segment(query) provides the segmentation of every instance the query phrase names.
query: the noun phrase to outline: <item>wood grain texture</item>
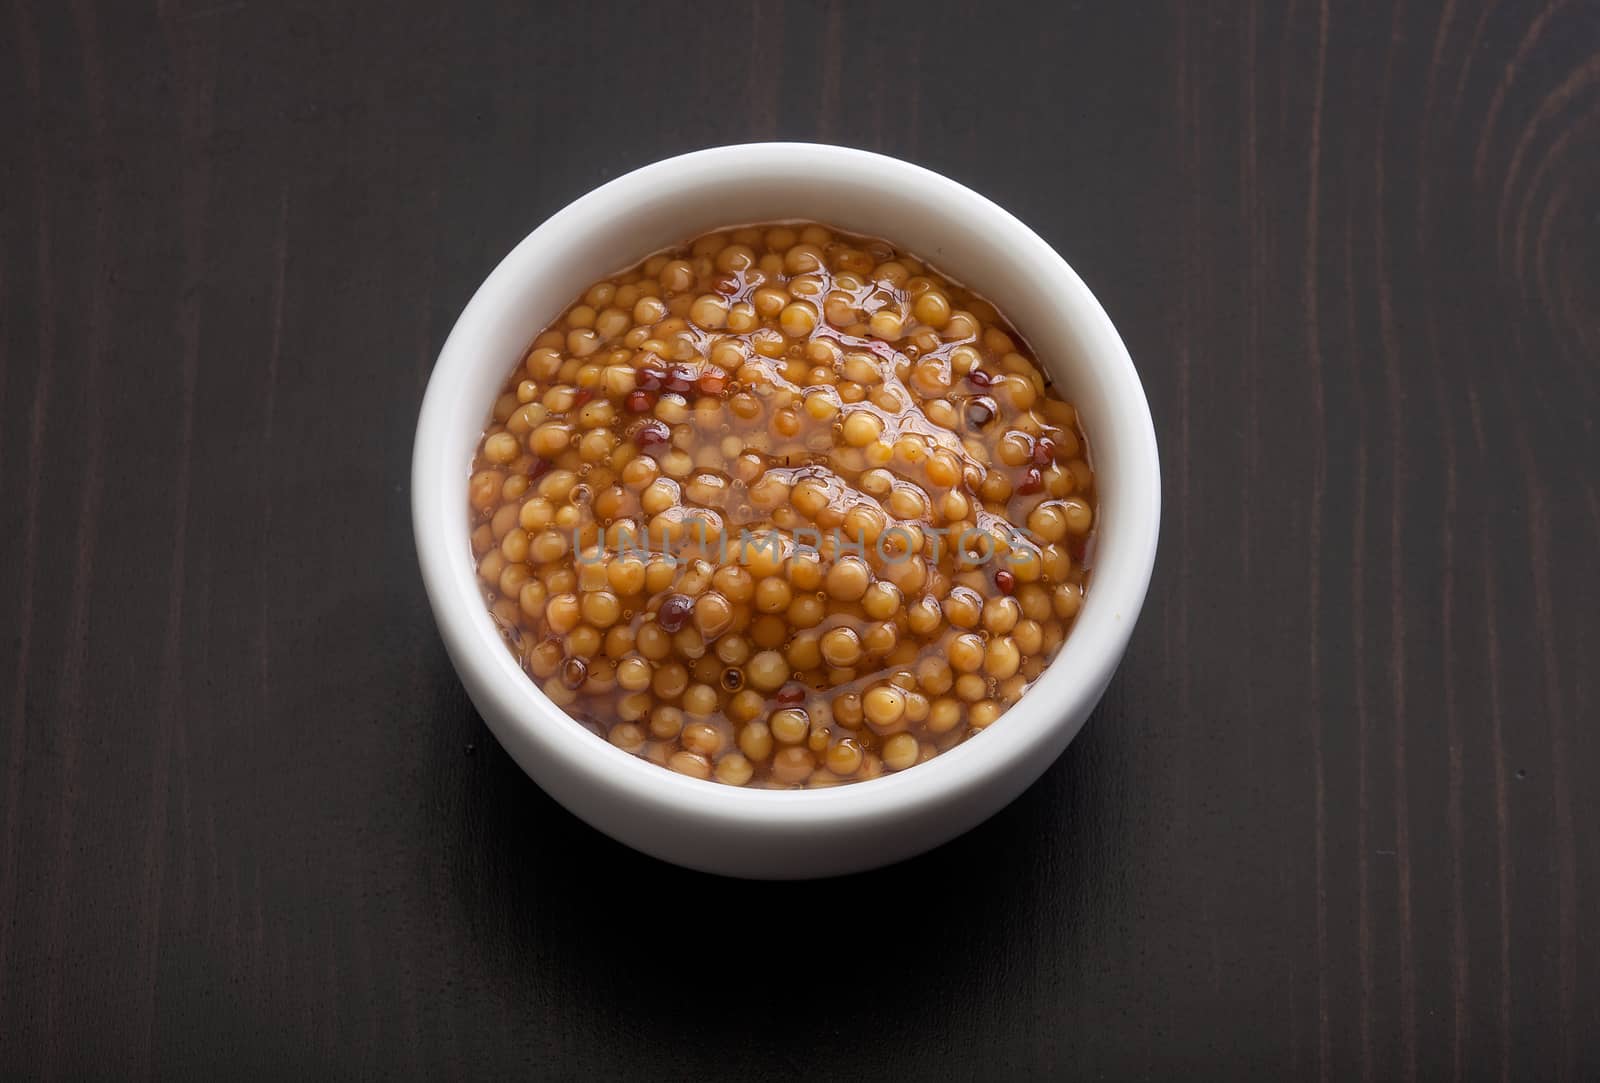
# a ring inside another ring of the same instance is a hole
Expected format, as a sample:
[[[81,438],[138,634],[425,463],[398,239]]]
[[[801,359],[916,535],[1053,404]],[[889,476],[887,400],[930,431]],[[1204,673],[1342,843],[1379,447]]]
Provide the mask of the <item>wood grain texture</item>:
[[[0,503],[0,712],[0,1077],[207,1076],[242,1063],[272,1075],[871,1076],[1582,1080],[1600,1076],[1600,805],[1595,801],[1600,517],[1600,9],[1586,0],[868,6],[837,3],[566,6],[12,0],[0,18]],[[420,589],[407,519],[410,435],[429,368],[455,315],[503,251],[569,199],[637,165],[696,146],[764,138],[836,140],[921,162],[992,196],[1054,243],[1101,297],[1142,371],[1163,449],[1166,517],[1155,583],[1126,661],[1085,734],[1025,797],[967,837],[902,866],[841,881],[784,886],[710,880],[642,858],[586,829],[532,786],[493,742],[450,671]]]

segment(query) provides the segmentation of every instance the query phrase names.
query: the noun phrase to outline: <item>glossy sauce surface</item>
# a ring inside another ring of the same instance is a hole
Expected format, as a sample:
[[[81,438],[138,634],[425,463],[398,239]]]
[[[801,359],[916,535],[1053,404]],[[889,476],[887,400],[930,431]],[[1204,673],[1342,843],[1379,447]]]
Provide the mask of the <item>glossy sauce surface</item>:
[[[676,771],[735,785],[813,787],[855,781],[914,766],[997,722],[1057,653],[1083,601],[1095,508],[1094,476],[1076,411],[1050,387],[1026,346],[991,305],[892,245],[813,224],[783,223],[718,231],[593,285],[531,347],[509,378],[476,454],[469,489],[473,549],[486,602],[526,670],[552,700],[603,739]]]

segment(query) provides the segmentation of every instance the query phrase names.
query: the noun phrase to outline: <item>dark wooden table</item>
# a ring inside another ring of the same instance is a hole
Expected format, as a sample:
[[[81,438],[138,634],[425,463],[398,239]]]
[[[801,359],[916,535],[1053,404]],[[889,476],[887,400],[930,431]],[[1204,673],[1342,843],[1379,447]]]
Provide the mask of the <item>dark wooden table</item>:
[[[20,2],[0,28],[0,506],[9,521],[0,537],[0,1076],[364,1075],[1144,1077],[1595,1079],[1600,1065],[1600,804],[1595,801],[1600,519],[1600,8],[1580,3],[1206,4],[645,5],[614,11],[455,3]],[[917,160],[996,198],[1057,246],[1095,288],[1140,364],[1163,448],[1166,527],[1150,600],[1119,676],[1081,738],[1026,796],[969,836],[903,866],[835,882],[764,886],[693,875],[638,856],[581,825],[528,782],[486,732],[446,662],[415,569],[407,506],[411,430],[430,365],[456,314],[497,258],[544,217],[604,179],[686,148],[771,137],[837,141]]]

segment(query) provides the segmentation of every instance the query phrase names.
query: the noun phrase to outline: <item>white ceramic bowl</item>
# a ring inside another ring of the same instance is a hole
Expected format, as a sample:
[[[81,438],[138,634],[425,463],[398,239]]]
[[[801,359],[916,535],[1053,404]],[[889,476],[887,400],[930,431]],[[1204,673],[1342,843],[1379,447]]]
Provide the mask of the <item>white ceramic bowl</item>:
[[[862,870],[909,857],[963,833],[1013,800],[1057,758],[1097,704],[1125,648],[1148,587],[1157,542],[1160,486],[1156,444],[1147,402],[1128,352],[1102,308],[1072,269],[1039,236],[994,203],[945,177],[895,159],[833,146],[775,143],[713,148],[655,163],[606,184],[565,207],[516,246],[472,297],[441,351],[423,402],[414,449],[412,502],[416,542],[426,589],[449,655],[474,703],[500,742],[534,781],[573,813],[620,842],[673,863],[718,873],[755,878],[807,878]],[[479,594],[468,537],[466,492],[470,460],[500,386],[532,340],[588,283],[714,227],[805,218],[888,240],[987,296],[1015,324],[1080,414],[1091,443],[1099,494],[1096,559],[1085,602],[1063,648],[1032,689],[986,732],[906,772],[814,792],[743,789],[679,776],[599,740],[546,699],[506,649]]]

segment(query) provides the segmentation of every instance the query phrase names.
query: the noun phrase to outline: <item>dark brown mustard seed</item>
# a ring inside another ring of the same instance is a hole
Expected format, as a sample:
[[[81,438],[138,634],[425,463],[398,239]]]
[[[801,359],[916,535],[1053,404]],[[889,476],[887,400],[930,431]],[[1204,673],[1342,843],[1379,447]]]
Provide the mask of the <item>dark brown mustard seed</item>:
[[[664,386],[668,391],[679,394],[686,394],[694,384],[696,377],[695,370],[687,366],[675,366],[668,374],[664,382]]]
[[[657,621],[667,633],[676,633],[682,628],[693,609],[693,600],[682,594],[671,594],[663,600],[657,612]]]
[[[634,436],[635,443],[643,450],[649,451],[663,447],[670,439],[670,429],[663,421],[652,419],[642,423]]]

